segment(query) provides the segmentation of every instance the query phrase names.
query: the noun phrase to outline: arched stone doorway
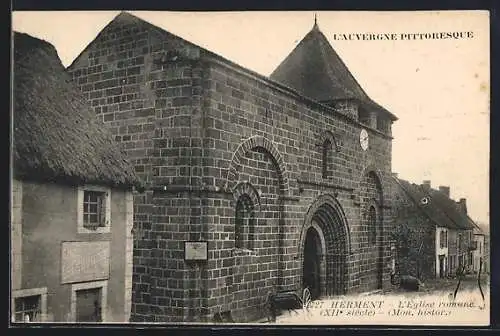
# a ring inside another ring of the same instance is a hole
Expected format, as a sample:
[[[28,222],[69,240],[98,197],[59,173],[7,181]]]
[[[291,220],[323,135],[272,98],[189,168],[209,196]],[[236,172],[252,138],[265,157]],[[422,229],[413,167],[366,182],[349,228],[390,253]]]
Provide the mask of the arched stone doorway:
[[[310,291],[312,299],[318,299],[321,295],[321,275],[320,271],[322,252],[322,246],[319,234],[315,227],[311,226],[306,233],[304,248],[303,277],[304,287],[308,287]]]
[[[341,207],[333,196],[327,195],[323,195],[316,200],[309,210],[306,216],[301,238],[301,247],[303,254],[302,281],[303,287],[309,287],[312,296],[321,297],[327,297],[345,294],[347,292],[348,276],[348,271],[347,262],[350,244],[349,233],[346,219]]]

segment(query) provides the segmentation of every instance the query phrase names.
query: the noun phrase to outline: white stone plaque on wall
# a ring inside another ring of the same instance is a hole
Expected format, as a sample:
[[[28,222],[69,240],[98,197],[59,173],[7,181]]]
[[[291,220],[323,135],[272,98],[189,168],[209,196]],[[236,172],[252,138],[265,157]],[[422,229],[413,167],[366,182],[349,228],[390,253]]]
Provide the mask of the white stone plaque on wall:
[[[196,242],[188,241],[186,242],[185,243],[185,260],[188,261],[204,261],[208,259],[207,243],[206,241]]]
[[[61,283],[69,283],[109,279],[110,241],[100,241],[98,242],[62,242],[62,257],[61,264],[62,270],[61,279]]]

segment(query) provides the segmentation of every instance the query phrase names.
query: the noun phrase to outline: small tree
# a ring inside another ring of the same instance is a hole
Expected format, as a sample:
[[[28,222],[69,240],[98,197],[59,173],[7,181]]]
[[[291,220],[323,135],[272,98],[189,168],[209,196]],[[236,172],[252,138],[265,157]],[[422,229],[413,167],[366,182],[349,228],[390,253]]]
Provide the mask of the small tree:
[[[419,232],[405,222],[401,225],[399,225],[391,232],[390,237],[396,244],[396,263],[399,267],[399,272],[403,274],[413,275],[420,279],[421,268],[420,261],[422,254],[423,241],[420,236]]]

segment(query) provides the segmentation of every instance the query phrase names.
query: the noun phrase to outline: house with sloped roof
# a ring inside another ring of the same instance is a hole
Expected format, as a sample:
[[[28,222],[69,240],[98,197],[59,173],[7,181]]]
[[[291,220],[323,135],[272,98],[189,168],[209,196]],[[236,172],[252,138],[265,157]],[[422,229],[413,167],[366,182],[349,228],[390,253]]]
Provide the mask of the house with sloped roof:
[[[125,148],[138,173],[146,182],[145,192],[136,195],[133,301],[131,321],[146,322],[212,321],[221,316],[239,322],[255,321],[266,316],[267,299],[279,290],[300,292],[307,286],[314,298],[380,290],[390,285],[390,275],[387,269],[390,197],[392,142],[391,128],[396,116],[371,100],[351,74],[316,22],[297,45],[290,45],[290,53],[270,76],[263,76],[129,13],[122,12],[113,19],[80,54],[67,69],[93,107],[96,115]]]
[[[432,188],[430,181],[425,181],[421,184],[412,183],[400,178],[393,177],[393,227],[392,236],[395,242],[394,256],[396,261],[397,272],[401,275],[405,274],[414,276],[420,279],[455,276],[457,271],[465,266],[465,271],[473,271],[473,261],[472,252],[477,248],[473,238],[474,223],[467,213],[466,198],[461,198],[458,202],[450,198],[450,188],[446,186],[441,186],[437,189]]]
[[[488,234],[485,230],[481,228],[481,226],[473,222],[474,226],[473,231],[473,243],[476,245],[474,250],[471,251],[472,266],[472,270],[475,274],[480,271],[484,273],[489,273],[489,250],[487,244],[489,243],[487,238]]]
[[[142,184],[122,149],[117,145],[108,130],[97,121],[92,110],[65,70],[54,47],[49,43],[26,34],[13,32],[13,105],[12,112],[11,229],[11,314],[13,322],[127,322],[130,312],[132,277],[132,261],[133,189],[141,190]]]
[[[483,263],[485,273],[490,273],[491,268],[490,261],[490,238],[490,234],[489,225],[483,225],[485,224],[481,225],[480,225],[482,233],[483,233],[484,244],[484,248],[482,251],[481,256],[483,257],[484,265]]]

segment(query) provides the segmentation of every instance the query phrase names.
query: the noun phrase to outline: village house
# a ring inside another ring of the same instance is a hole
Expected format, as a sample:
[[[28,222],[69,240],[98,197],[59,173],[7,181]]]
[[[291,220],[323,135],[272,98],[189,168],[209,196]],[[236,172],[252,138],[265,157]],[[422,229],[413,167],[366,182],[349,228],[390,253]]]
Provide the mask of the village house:
[[[489,228],[485,228],[483,229],[484,237],[484,241],[483,260],[484,272],[489,274],[491,269],[490,262],[490,237]]]
[[[462,197],[457,203],[450,198],[450,187],[441,185],[438,190],[432,188],[430,180],[418,185],[393,176],[393,238],[395,242],[394,248],[397,272],[401,275],[411,275],[421,280],[445,277],[455,276],[458,269],[465,265],[465,272],[472,271],[472,252],[478,247],[473,238],[473,230],[476,226],[467,214],[466,199]]]
[[[481,264],[481,272],[486,273],[488,269],[486,265],[488,260],[486,257],[486,235],[480,227],[474,222],[473,236],[473,240],[475,245],[476,245],[476,249],[471,251],[472,267],[472,271],[476,274],[479,270]]]
[[[392,124],[397,118],[370,98],[360,86],[316,24],[269,77],[258,74],[124,11],[113,19],[82,52],[67,69],[93,107],[96,115],[125,147],[137,173],[147,182],[146,191],[135,196],[133,300],[131,321],[210,321],[218,313],[240,322],[253,321],[264,316],[268,294],[279,290],[298,290],[308,287],[314,297],[372,291],[391,286],[387,263],[390,257],[389,249]]]
[[[65,70],[54,47],[48,43],[25,34],[13,32],[13,120],[11,188],[11,316],[13,322],[127,322],[131,309],[132,263],[133,187],[141,188],[141,184],[132,167],[105,128],[95,118],[94,111],[89,107]]]

